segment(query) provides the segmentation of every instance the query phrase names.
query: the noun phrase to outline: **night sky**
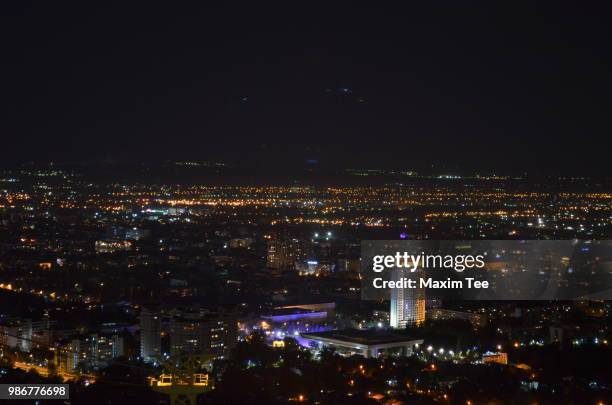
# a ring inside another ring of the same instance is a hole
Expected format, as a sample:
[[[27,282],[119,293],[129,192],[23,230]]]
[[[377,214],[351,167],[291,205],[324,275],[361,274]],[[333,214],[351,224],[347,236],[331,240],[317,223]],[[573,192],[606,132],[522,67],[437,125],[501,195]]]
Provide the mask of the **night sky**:
[[[309,160],[325,165],[406,168],[429,164],[507,170],[542,170],[602,173],[608,169],[606,141],[611,131],[611,40],[608,11],[587,3],[497,2],[409,2],[410,6],[397,9],[383,4],[375,8],[335,5],[316,8],[309,3],[288,2],[285,8],[241,5],[233,1],[230,8],[206,8],[201,1],[189,6],[174,2],[81,2],[50,2],[2,4],[0,23],[2,42],[0,63],[1,83],[0,150],[3,163],[31,160],[79,161],[111,158],[138,161],[173,159],[218,159],[281,165]]]

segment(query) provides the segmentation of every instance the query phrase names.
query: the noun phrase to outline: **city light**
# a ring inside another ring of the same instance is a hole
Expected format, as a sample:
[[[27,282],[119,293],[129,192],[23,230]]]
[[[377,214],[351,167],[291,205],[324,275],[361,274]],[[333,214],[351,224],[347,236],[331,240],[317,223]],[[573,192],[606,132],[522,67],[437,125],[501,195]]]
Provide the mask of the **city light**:
[[[16,1],[2,15],[0,26],[4,30],[0,176],[0,383],[0,398],[81,405],[162,403],[167,405],[224,404],[603,404],[612,398],[610,351],[612,303],[612,183],[609,140],[612,127],[610,13],[606,2],[514,3],[459,4],[450,8],[428,3],[350,7],[336,2],[278,7],[264,2],[212,8],[203,2],[148,4],[102,2],[61,3]]]

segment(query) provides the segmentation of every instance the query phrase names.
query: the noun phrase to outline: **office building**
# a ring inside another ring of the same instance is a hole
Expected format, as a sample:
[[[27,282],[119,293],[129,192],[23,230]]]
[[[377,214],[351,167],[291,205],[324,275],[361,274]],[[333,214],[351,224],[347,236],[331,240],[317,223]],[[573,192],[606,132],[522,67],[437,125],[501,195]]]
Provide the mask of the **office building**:
[[[169,332],[171,351],[171,356],[175,357],[181,354],[186,353],[204,354],[209,355],[213,358],[224,358],[235,345],[237,340],[237,321],[235,317],[229,315],[212,313],[199,313],[183,313],[170,319]]]
[[[425,291],[421,288],[391,288],[390,313],[390,327],[398,329],[403,329],[409,326],[419,326],[425,322]],[[391,280],[398,281],[407,276],[409,270],[403,269],[394,269],[391,273]]]
[[[308,259],[311,254],[312,248],[309,243],[298,239],[276,239],[268,241],[267,254],[267,267],[276,270],[292,268],[294,267],[296,262],[300,262]]]
[[[160,313],[156,308],[150,307],[143,307],[140,314],[140,341],[141,345],[140,352],[141,356],[145,362],[153,362],[160,358],[161,352],[161,318]]]

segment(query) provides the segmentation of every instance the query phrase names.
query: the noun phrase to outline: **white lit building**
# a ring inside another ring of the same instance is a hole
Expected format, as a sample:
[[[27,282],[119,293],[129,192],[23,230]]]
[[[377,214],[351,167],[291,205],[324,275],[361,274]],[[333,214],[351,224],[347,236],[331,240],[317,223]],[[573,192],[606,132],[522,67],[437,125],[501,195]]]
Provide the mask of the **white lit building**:
[[[398,329],[403,329],[407,326],[420,326],[425,320],[425,291],[420,288],[392,288],[391,293],[390,320],[390,327]],[[394,269],[391,273],[391,280],[398,281],[407,275],[408,270],[404,269]]]

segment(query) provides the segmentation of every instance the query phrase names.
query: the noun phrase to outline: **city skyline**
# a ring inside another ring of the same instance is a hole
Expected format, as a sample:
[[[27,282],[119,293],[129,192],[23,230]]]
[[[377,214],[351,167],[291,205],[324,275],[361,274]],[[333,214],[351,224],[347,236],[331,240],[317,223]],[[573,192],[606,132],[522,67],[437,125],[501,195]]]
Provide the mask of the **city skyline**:
[[[400,4],[224,4],[149,2],[68,3],[35,1],[6,3],[0,11],[0,34],[4,39],[0,66],[0,403],[17,399],[27,404],[102,405],[114,404],[435,405],[610,404],[612,398],[612,178],[608,164],[612,81],[609,13],[604,4],[517,2],[412,2]]]
[[[566,401],[578,396],[596,404],[609,394],[604,369],[610,356],[609,301],[460,301],[432,294],[419,298],[404,289],[390,292],[390,300],[363,300],[362,240],[417,241],[506,239],[520,244],[525,240],[592,239],[604,241],[610,237],[610,187],[589,179],[547,178],[545,185],[524,178],[426,175],[355,171],[362,184],[326,185],[235,185],[185,184],[181,174],[172,182],[129,182],[108,174],[95,176],[52,166],[34,167],[27,165],[0,173],[0,380],[69,382],[74,404],[118,399],[117,386],[139,401],[155,401],[178,392],[171,387],[192,384],[192,394],[209,403],[269,399],[279,403],[304,402],[342,403],[342,398],[413,400],[460,404],[512,399]],[[544,276],[558,266],[561,283],[607,281],[605,270],[611,258],[603,243],[597,252],[594,244],[576,247],[576,251],[593,250],[597,267],[581,252],[574,265],[566,253],[551,266],[535,257],[529,268]],[[522,269],[500,256],[489,269],[510,275]],[[253,378],[272,382],[262,390],[255,384],[240,392],[231,389],[232,384]],[[559,389],[578,366],[586,379],[569,384],[569,392]],[[320,378],[320,370],[331,367],[340,379]],[[503,392],[487,388],[510,382]],[[454,381],[469,375],[468,386]],[[559,355],[571,359],[559,367]],[[192,364],[188,373],[180,363]],[[591,275],[585,280],[580,266]],[[278,376],[290,375],[290,383]]]

